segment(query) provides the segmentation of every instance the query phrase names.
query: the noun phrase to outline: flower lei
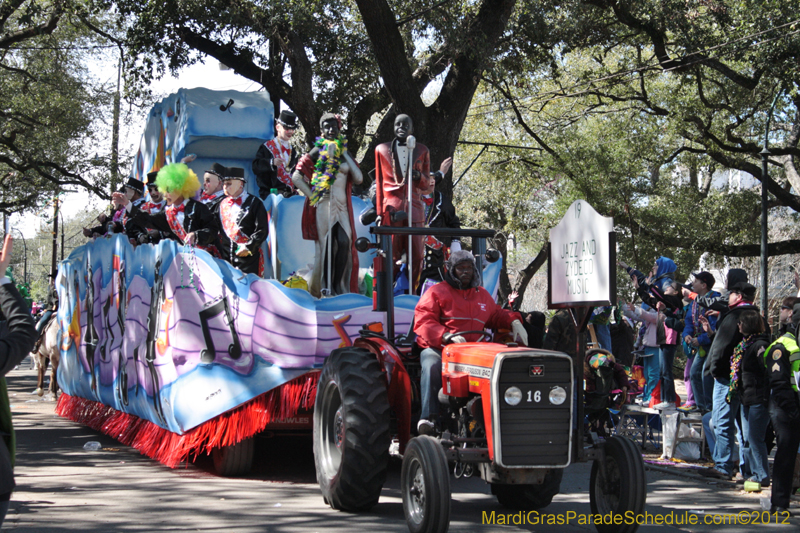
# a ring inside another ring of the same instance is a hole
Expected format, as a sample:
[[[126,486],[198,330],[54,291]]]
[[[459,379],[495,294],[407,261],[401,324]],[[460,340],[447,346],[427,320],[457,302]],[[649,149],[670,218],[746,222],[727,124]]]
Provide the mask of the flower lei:
[[[347,140],[341,135],[333,140],[329,140],[322,137],[318,137],[315,142],[314,146],[319,149],[319,156],[315,164],[314,171],[311,183],[312,194],[309,200],[309,204],[313,206],[317,204],[330,189],[335,180],[343,156],[347,151]],[[335,155],[331,160],[328,156],[328,150],[331,145],[335,146]]]
[[[749,335],[742,340],[736,347],[731,357],[731,365],[729,390],[726,396],[726,400],[729,404],[736,396],[739,388],[741,361],[743,356],[755,339],[755,335]]]

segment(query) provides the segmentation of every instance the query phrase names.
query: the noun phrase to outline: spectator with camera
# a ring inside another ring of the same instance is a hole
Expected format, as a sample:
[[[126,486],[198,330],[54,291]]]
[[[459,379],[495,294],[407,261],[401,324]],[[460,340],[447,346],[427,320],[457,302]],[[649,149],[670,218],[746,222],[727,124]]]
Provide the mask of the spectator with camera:
[[[688,348],[687,355],[687,366],[690,365],[690,383],[694,405],[687,401],[685,407],[691,409],[695,407],[704,413],[710,411],[712,407],[713,377],[703,375],[704,362],[711,345],[711,339],[704,329],[701,323],[701,317],[706,317],[712,330],[716,329],[717,318],[715,314],[710,314],[708,310],[700,305],[699,300],[705,297],[717,298],[721,295],[712,289],[716,282],[713,274],[705,271],[693,275],[694,279],[691,285],[691,291],[695,296],[690,298],[689,287],[685,287],[685,295],[691,299],[685,318],[685,326],[682,332],[683,344]]]

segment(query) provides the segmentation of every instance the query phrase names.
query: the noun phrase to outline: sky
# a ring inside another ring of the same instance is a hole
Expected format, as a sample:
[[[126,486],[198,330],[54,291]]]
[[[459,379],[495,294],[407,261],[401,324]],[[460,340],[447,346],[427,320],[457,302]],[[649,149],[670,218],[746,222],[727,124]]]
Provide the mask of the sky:
[[[151,89],[154,95],[168,96],[181,88],[193,88],[202,87],[215,90],[257,91],[260,85],[236,74],[231,70],[221,70],[217,61],[209,58],[206,62],[198,63],[182,70],[177,77],[168,75],[152,84]],[[69,219],[84,211],[99,212],[105,209],[106,202],[84,191],[66,194],[63,198],[62,211],[63,219]],[[147,110],[143,110],[138,118],[131,123],[128,130],[120,132],[120,151],[127,151],[129,146],[132,152],[126,155],[133,156],[138,148],[140,136],[145,127]],[[13,215],[10,220],[11,226],[21,231],[25,238],[34,237],[46,219],[33,214]],[[100,80],[112,80],[116,82],[116,64],[106,62],[94,72]],[[120,170],[126,175],[129,169]],[[52,212],[51,207],[48,212]]]

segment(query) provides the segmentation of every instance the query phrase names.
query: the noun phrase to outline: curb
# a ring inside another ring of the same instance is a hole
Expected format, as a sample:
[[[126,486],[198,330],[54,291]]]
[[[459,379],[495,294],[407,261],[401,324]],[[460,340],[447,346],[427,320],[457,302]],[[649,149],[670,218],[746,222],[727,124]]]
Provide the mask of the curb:
[[[674,470],[669,468],[645,463],[645,469],[672,475],[679,477],[683,477],[694,480],[707,481],[714,481],[719,484],[723,484],[736,487],[736,483],[729,481],[721,480],[723,479],[708,478],[698,475]]]

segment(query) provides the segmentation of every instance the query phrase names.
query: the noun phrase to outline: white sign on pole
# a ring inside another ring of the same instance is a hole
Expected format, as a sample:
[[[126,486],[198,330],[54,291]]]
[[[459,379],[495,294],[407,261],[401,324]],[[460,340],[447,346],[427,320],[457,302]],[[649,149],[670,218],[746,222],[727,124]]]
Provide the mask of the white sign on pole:
[[[577,200],[571,205],[558,225],[550,230],[549,274],[548,297],[550,308],[558,308],[578,306],[595,306],[610,305],[616,303],[616,279],[614,266],[616,262],[616,235],[613,229],[613,218],[600,216],[592,206],[583,200]]]

